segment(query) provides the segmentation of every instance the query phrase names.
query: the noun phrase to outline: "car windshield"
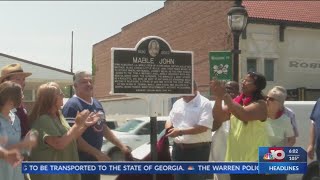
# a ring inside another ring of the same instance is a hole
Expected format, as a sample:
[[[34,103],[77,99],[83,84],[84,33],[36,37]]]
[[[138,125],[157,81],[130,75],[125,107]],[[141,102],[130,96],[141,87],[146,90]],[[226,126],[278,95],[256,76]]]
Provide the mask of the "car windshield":
[[[158,140],[163,136],[165,135],[166,131],[166,129],[164,129],[160,132],[161,133],[157,135],[157,140]]]
[[[116,129],[118,126],[117,122],[113,121],[106,121],[107,126],[111,129]]]
[[[129,132],[137,128],[143,121],[139,120],[134,120],[136,119],[132,120],[126,121],[128,122],[124,124],[124,125],[117,128],[114,130],[121,132]]]

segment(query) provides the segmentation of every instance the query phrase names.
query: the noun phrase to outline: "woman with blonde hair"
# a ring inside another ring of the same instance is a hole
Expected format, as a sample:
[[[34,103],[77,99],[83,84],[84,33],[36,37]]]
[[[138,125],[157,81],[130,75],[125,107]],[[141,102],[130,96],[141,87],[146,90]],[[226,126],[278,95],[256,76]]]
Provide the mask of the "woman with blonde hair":
[[[21,127],[19,118],[14,114],[13,109],[17,107],[21,104],[22,98],[22,91],[20,85],[9,81],[0,84],[0,136],[1,138],[0,147],[4,152],[9,151],[22,151],[26,149],[30,149],[36,145],[36,139],[30,139],[30,133],[27,134],[25,138],[21,142]],[[22,158],[21,154],[16,154],[16,157],[14,157],[13,161],[4,159],[0,159],[0,175],[1,179],[10,180],[23,180],[24,178],[21,168],[21,164]]]
[[[54,82],[48,82],[50,83],[43,84],[38,88],[36,101],[29,118],[32,128],[39,132],[39,138],[38,145],[32,152],[30,158],[31,161],[78,161],[78,153],[76,143],[76,139],[84,132],[86,128],[93,125],[98,121],[99,117],[95,114],[85,110],[77,114],[74,125],[70,127],[61,113],[60,109],[63,104],[63,98],[64,96],[58,84]],[[81,178],[79,174],[58,174],[54,175],[44,174],[31,174],[31,180],[53,180],[57,179],[62,180],[80,180]]]

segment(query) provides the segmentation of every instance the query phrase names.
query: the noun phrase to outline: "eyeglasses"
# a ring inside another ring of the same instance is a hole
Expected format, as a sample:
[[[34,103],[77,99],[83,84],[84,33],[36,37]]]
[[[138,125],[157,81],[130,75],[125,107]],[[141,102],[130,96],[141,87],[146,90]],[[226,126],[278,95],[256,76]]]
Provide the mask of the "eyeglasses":
[[[276,101],[278,100],[272,97],[267,97],[266,100],[269,101],[273,101],[271,102]]]
[[[246,79],[241,79],[241,83],[252,84],[254,83],[254,81]]]

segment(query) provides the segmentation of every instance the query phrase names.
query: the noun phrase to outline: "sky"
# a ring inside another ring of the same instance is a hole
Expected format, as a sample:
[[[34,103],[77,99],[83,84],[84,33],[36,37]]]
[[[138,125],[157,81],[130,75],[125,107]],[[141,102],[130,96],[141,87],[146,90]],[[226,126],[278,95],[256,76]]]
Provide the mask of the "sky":
[[[165,1],[11,1],[0,1],[0,53],[6,54],[38,63],[68,71],[71,71],[71,33],[73,30],[73,59],[74,63],[72,71],[87,70],[91,72],[92,46],[96,43],[101,41],[121,31],[122,27],[151,13],[163,7]]]

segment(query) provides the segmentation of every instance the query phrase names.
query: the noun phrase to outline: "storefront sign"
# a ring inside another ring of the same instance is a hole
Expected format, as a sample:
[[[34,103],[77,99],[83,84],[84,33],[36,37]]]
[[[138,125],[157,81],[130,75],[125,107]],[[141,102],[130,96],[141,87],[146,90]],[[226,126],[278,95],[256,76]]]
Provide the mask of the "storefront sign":
[[[289,72],[296,72],[313,73],[320,73],[320,61],[318,60],[305,59],[295,58],[290,58],[286,65],[288,73]]]

